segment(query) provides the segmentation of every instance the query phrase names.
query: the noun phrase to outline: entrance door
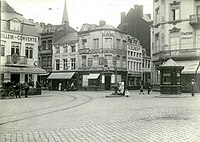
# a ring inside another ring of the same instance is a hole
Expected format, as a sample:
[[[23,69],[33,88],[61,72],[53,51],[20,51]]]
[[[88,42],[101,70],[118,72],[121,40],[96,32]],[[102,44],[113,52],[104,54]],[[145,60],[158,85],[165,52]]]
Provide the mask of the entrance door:
[[[110,90],[111,82],[111,76],[105,76],[105,90]]]
[[[11,82],[15,83],[19,83],[20,81],[20,74],[11,74]]]

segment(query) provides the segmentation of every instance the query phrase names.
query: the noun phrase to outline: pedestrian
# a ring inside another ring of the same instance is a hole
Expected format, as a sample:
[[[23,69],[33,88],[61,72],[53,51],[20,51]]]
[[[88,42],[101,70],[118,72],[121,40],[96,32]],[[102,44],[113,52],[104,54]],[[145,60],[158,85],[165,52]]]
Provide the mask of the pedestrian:
[[[121,83],[121,92],[120,90],[121,95],[125,95],[124,92],[125,94],[124,87],[125,85],[123,81]]]
[[[58,90],[61,91],[62,85],[62,83],[59,83]]]
[[[52,89],[52,84],[53,83],[49,82],[49,91],[53,90]]]
[[[28,96],[29,86],[25,81],[24,83],[23,87],[24,85],[25,94],[25,98],[29,97]]]
[[[151,91],[151,86],[150,79],[148,79],[147,84],[147,94],[149,95]]]
[[[139,94],[143,93],[142,94],[144,95],[143,89],[144,89],[143,85],[143,81],[141,81],[140,86],[140,90]]]
[[[37,80],[36,83],[36,87],[38,96],[39,95],[41,95],[41,85]]]
[[[195,79],[192,79],[189,85],[191,93],[192,98],[194,95],[195,97],[195,92],[197,85],[195,81]]]
[[[125,96],[128,97],[129,97],[129,92],[127,88],[125,91]]]
[[[17,97],[21,98],[21,89],[20,91],[21,87],[21,83],[17,83],[15,87],[15,90],[16,98],[19,98]]]

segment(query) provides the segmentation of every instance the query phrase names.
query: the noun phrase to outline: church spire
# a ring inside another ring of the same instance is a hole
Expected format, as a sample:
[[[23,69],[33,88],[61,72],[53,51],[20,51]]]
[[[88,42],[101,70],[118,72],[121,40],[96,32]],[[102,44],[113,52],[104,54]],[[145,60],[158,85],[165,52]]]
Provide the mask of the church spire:
[[[65,24],[69,25],[68,16],[67,9],[66,0],[65,1],[63,14],[62,23],[67,23]]]

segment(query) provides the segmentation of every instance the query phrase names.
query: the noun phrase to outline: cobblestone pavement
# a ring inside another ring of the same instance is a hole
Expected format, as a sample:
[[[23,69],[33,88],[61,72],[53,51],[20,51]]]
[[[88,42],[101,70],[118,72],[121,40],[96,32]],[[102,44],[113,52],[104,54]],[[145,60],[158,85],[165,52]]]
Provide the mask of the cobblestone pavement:
[[[139,95],[137,91],[130,91],[130,97],[124,97],[106,98],[105,96],[111,93],[110,91],[79,91],[73,92],[43,91],[43,95],[31,96],[28,98],[0,100],[0,142],[200,142],[200,94],[196,94],[195,98],[190,96],[190,94],[184,94],[185,97],[162,98],[154,97],[159,96],[159,92],[152,92],[151,95]]]

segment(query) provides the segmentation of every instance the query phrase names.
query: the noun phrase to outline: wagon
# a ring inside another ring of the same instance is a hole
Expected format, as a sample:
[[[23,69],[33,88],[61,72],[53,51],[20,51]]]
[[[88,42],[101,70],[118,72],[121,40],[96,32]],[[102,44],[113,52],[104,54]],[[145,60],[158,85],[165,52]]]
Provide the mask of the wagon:
[[[3,84],[3,86],[0,90],[0,97],[1,99],[5,99],[7,97],[11,98],[10,99],[14,98],[16,91],[14,87],[14,84],[10,82],[6,82],[8,83]]]

